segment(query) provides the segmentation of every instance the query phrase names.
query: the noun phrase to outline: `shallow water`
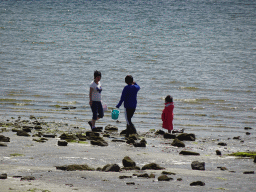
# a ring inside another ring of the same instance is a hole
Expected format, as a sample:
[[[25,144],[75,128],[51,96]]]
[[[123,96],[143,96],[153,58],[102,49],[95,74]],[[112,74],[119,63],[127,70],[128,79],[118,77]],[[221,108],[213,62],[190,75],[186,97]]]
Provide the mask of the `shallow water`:
[[[175,105],[174,127],[178,129],[183,128],[188,132],[193,132],[204,135],[216,135],[220,134],[231,135],[245,134],[244,127],[255,127],[256,97],[256,66],[255,33],[256,29],[255,20],[256,6],[255,2],[250,0],[242,1],[237,0],[215,1],[175,1],[171,0],[161,1],[68,1],[62,0],[57,2],[49,1],[0,1],[0,59],[0,115],[5,119],[12,117],[27,117],[31,114],[46,121],[68,122],[76,126],[88,128],[87,122],[91,117],[91,111],[88,102],[89,85],[93,78],[93,71],[97,69],[102,72],[103,99],[108,105],[110,109],[98,125],[115,124],[110,118],[110,110],[118,103],[124,83],[124,77],[128,74],[133,75],[134,79],[141,87],[138,96],[138,106],[133,121],[139,131],[145,131],[152,128],[159,129],[161,125],[161,112],[164,106],[164,97],[169,94],[174,97]],[[124,128],[126,123],[121,109],[119,128]],[[73,106],[77,109],[67,110],[62,110],[63,106]],[[255,134],[255,129],[250,132]]]

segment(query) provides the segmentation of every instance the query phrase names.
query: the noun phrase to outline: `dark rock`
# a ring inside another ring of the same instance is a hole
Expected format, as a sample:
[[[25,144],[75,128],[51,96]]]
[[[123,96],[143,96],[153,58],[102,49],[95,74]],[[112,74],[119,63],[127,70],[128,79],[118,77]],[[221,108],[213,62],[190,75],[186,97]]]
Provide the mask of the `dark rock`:
[[[108,143],[106,141],[96,140],[91,140],[91,145],[104,146],[108,146]]]
[[[118,166],[120,165],[114,164],[109,164],[105,166],[104,166],[102,170],[102,171],[109,172],[118,172],[122,169]]]
[[[227,143],[221,142],[219,142],[218,145],[223,146],[227,146]]]
[[[145,142],[147,141],[143,138],[140,142],[136,143],[137,142],[133,143],[134,147],[146,147],[147,142]]]
[[[128,138],[126,142],[128,144],[134,144],[135,142],[136,141],[132,138]]]
[[[103,128],[104,127],[96,127],[91,130],[94,132],[102,132]]]
[[[27,132],[23,131],[18,131],[17,134],[19,136],[30,136]]]
[[[183,134],[180,134],[176,137],[181,141],[195,141],[196,137],[195,139],[195,134],[191,133],[190,134],[186,133],[181,133]]]
[[[203,162],[193,161],[191,165],[192,170],[205,170],[205,162]]]
[[[0,143],[0,147],[7,147],[7,145],[3,143]]]
[[[151,173],[148,178],[155,178],[155,174]]]
[[[63,140],[59,140],[61,141],[58,141],[58,146],[67,146],[68,144],[68,142]]]
[[[251,130],[253,128],[249,127],[244,127],[245,130]]]
[[[185,150],[182,151],[178,154],[183,155],[200,155],[200,153],[189,151],[183,151]]]
[[[185,147],[185,144],[177,138],[175,138],[171,144],[173,146],[181,147]]]
[[[127,141],[129,139],[138,140],[138,136],[135,134],[130,134],[128,138],[127,137]]]
[[[109,139],[110,135],[111,134],[106,133],[102,135],[104,136],[102,137],[108,137]]]
[[[226,167],[218,167],[219,169],[223,171],[228,170]]]
[[[41,130],[42,128],[42,126],[38,125],[37,125],[33,128],[36,130]]]
[[[103,168],[99,167],[95,170],[98,171],[102,171],[102,169]]]
[[[120,179],[132,178],[132,176],[119,176],[119,180]]]
[[[100,134],[97,132],[87,131],[86,134],[86,136],[89,140],[94,137],[99,137]]]
[[[41,137],[43,135],[42,132],[39,132],[33,135],[31,136],[34,137]]]
[[[118,128],[116,126],[108,125],[105,127],[105,131],[118,131]]]
[[[55,138],[57,136],[53,134],[44,134],[43,137],[50,138]]]
[[[136,164],[129,156],[125,156],[123,160],[122,161],[124,167],[135,167],[136,165]]]
[[[182,181],[182,178],[177,178],[177,181]]]
[[[220,150],[216,150],[216,155],[220,155],[221,157],[221,151]]]
[[[125,129],[126,130],[122,130],[120,133],[120,135],[126,135],[127,130]]]
[[[149,175],[146,173],[142,174],[136,176],[139,177],[149,178]]]
[[[125,140],[119,139],[113,139],[112,142],[127,142]]]
[[[233,137],[234,140],[240,140],[241,139],[240,136],[236,136],[238,137]]]
[[[256,163],[256,155],[254,158],[254,163]]]
[[[174,179],[172,178],[171,178],[166,175],[162,175],[158,177],[158,181],[169,181]]]
[[[250,135],[251,133],[250,132],[246,132],[246,135]]]
[[[78,170],[83,171],[83,170],[88,171],[94,171],[95,169],[90,167],[86,164],[80,165],[75,164],[71,165],[57,166],[56,165],[56,169],[68,171],[74,171]]]
[[[23,130],[15,128],[14,128],[13,127],[12,132],[18,132]]]
[[[255,174],[255,172],[253,171],[247,171],[243,172],[243,174]]]
[[[135,183],[133,182],[129,182],[125,184],[129,185],[135,185]]]
[[[142,170],[149,170],[147,169],[152,170],[159,170],[166,169],[164,167],[160,167],[158,164],[154,163],[149,163],[151,164],[147,164],[142,167]]]
[[[164,135],[163,135],[165,139],[175,139],[176,137],[176,135],[168,133],[164,133]]]
[[[164,171],[161,173],[164,175],[176,175],[176,173]]]
[[[5,173],[1,174],[0,175],[0,179],[7,179],[7,174]]]
[[[10,138],[8,137],[3,136],[5,135],[0,135],[0,142],[10,142]]]
[[[62,133],[64,134],[61,134],[59,138],[63,140],[70,141],[76,140],[77,138],[75,135],[66,133]]]
[[[34,127],[27,126],[23,126],[22,130],[26,132],[31,132],[31,131]]]
[[[122,170],[140,170],[140,167],[136,166],[132,167],[123,167]]]
[[[161,130],[158,130],[154,133],[157,135],[164,135],[165,133],[165,132]]]
[[[76,134],[76,136],[79,140],[80,141],[86,141],[87,139],[87,137],[81,134]]]
[[[32,140],[40,143],[43,143],[47,141],[49,139],[45,138],[40,138],[38,139],[34,139]]]
[[[21,177],[21,181],[24,180],[35,180],[35,177],[31,176],[23,176],[25,177]]]
[[[191,183],[190,182],[190,186],[204,186],[206,184],[204,182],[200,181],[196,181]]]

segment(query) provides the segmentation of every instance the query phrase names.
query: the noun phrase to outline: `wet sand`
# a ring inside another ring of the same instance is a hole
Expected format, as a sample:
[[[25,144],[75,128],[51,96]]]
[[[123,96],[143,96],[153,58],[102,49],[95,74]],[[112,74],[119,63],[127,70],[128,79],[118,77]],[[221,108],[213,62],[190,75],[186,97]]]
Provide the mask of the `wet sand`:
[[[8,147],[0,147],[0,174],[7,173],[7,179],[0,179],[1,191],[68,191],[160,191],[255,191],[256,185],[255,174],[244,174],[245,171],[256,171],[256,165],[251,158],[239,158],[227,155],[234,152],[241,151],[254,151],[256,138],[252,135],[241,135],[240,139],[227,138],[226,136],[210,137],[201,138],[196,135],[196,141],[184,141],[186,147],[180,148],[171,146],[173,139],[164,139],[162,135],[156,135],[154,130],[146,133],[139,133],[140,139],[145,138],[147,142],[146,147],[135,147],[124,142],[113,142],[113,139],[124,140],[124,136],[120,135],[120,130],[110,133],[110,137],[104,137],[104,140],[108,142],[108,146],[103,147],[91,145],[89,140],[82,143],[70,143],[66,146],[58,146],[59,137],[63,132],[78,133],[85,133],[90,127],[80,128],[65,124],[49,123],[43,123],[41,132],[49,134],[56,134],[56,138],[49,138],[44,144],[32,140],[38,137],[31,137],[17,136],[16,132],[12,132],[12,129],[23,123],[18,122],[16,125],[10,126],[10,122],[16,122],[13,118],[6,127],[2,122],[1,130],[5,130],[0,134],[10,138],[10,142],[4,142]],[[125,156],[129,156],[140,168],[149,163],[156,163],[166,169],[162,170],[123,170],[119,172],[87,171],[64,171],[55,168],[58,166],[77,164],[86,164],[93,168],[103,167],[107,164],[118,164],[121,168],[123,167],[122,160]],[[205,171],[192,170],[191,165],[193,161],[205,162]],[[166,171],[175,173],[175,175],[168,175],[173,180],[167,181],[158,181],[158,177],[162,175],[162,171]],[[178,155],[181,150],[195,151],[201,154],[198,156],[192,156]],[[135,176],[142,173],[154,174],[156,178],[143,178]],[[189,186],[193,181],[201,181],[206,184],[203,186]],[[33,176],[36,180],[20,180],[26,176]],[[217,144],[224,141],[228,146],[221,146]],[[131,176],[131,178],[120,179],[119,176]],[[221,156],[216,155],[216,150],[220,150],[222,154]],[[26,123],[32,125],[33,119]],[[31,136],[38,131],[32,130]],[[226,170],[220,170],[220,167],[226,167]],[[100,133],[101,137],[104,132]]]

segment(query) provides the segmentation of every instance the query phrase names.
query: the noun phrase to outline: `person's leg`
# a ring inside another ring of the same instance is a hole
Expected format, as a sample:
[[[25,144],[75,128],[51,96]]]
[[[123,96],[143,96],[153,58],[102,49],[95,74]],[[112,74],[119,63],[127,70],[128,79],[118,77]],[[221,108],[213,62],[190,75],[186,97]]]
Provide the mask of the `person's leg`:
[[[92,104],[91,108],[93,115],[92,120],[88,122],[93,130],[94,127],[95,129],[95,123],[98,118],[98,114],[97,116],[98,112],[98,107],[97,102],[93,101]]]
[[[136,109],[125,109],[125,116],[127,124],[127,134],[125,135],[129,136],[129,134],[136,133],[136,130],[134,126],[131,121],[132,116],[133,117],[135,110]]]

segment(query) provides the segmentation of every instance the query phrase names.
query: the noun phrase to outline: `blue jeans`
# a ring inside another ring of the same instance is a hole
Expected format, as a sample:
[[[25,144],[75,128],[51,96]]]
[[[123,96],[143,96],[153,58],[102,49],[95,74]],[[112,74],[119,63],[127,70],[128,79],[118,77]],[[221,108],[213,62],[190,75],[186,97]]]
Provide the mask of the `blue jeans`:
[[[91,109],[93,114],[93,118],[92,119],[96,120],[99,118],[97,117],[102,118],[103,118],[104,114],[102,105],[101,101],[92,101]]]

